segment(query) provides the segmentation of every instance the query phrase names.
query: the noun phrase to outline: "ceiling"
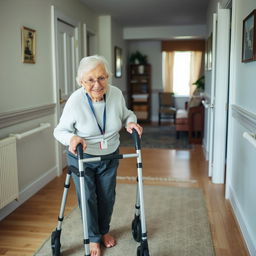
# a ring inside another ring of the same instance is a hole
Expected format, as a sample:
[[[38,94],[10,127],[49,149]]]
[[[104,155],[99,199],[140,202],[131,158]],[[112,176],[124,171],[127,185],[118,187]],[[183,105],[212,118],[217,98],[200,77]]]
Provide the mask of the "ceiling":
[[[111,15],[114,20],[124,27],[159,26],[193,25],[206,24],[206,13],[209,0],[80,0],[88,7],[100,15]]]

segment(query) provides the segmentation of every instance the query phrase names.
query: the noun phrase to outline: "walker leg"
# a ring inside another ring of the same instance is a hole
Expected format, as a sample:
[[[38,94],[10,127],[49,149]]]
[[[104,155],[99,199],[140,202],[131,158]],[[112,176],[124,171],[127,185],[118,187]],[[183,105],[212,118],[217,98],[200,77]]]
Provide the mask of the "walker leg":
[[[140,207],[140,211],[141,229],[141,236],[140,245],[138,248],[137,252],[137,256],[149,256],[148,244],[147,239],[146,221],[145,219],[144,200],[143,184],[142,173],[142,165],[141,150],[137,150],[138,155],[137,160],[138,181],[138,186]]]
[[[83,231],[84,239],[83,239],[85,254],[85,256],[90,256],[90,249],[89,244],[90,244],[88,231],[87,214],[86,198],[85,187],[85,177],[84,166],[83,162],[79,159],[79,163],[78,161],[79,167],[79,178],[80,184],[81,202],[82,213]]]
[[[139,190],[138,183],[137,184],[136,199],[135,209],[135,213],[134,218],[132,222],[132,234],[135,241],[140,242],[141,240],[141,228],[140,211],[140,205]],[[138,178],[137,177],[137,182],[138,182]]]
[[[136,201],[139,202],[139,206],[136,202],[136,211],[138,210],[140,214],[137,215],[139,219],[137,222],[137,227],[137,231],[140,231],[140,240],[137,242],[140,242],[140,245],[137,250],[137,256],[149,256],[149,252],[147,238],[147,234],[145,217],[144,202],[143,186],[142,171],[142,164],[141,151],[142,150],[138,149],[136,151],[138,155],[137,160],[137,166],[138,176],[137,180],[138,184],[138,188],[137,191],[138,191],[137,196],[138,197]],[[135,221],[136,217],[136,213],[135,216],[134,223]],[[138,206],[140,208],[138,209],[137,208]]]
[[[56,229],[53,233],[52,231],[51,240],[52,255],[55,256],[59,256],[60,254],[61,245],[60,242],[61,228],[64,217],[64,212],[67,198],[68,190],[70,186],[70,181],[71,171],[72,170],[68,169],[64,186],[64,190],[62,198],[60,210],[58,218],[58,224]]]

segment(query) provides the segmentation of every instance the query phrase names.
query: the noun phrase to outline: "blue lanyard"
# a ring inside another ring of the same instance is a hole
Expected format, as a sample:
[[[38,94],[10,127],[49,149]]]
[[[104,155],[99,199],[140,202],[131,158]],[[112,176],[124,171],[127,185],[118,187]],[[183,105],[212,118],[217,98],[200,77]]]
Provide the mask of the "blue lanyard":
[[[98,126],[101,133],[103,135],[105,134],[106,122],[106,96],[104,93],[104,101],[105,103],[103,115],[103,130],[101,127],[98,122],[97,118],[96,117],[95,111],[93,106],[92,101],[89,95],[86,93],[87,98],[89,103],[89,105],[92,111]]]

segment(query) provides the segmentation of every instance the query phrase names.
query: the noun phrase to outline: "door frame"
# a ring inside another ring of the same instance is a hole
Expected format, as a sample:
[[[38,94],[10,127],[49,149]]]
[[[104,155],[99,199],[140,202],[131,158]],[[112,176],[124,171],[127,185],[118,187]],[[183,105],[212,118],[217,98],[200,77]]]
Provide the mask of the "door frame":
[[[209,147],[208,151],[209,153],[208,172],[208,176],[212,178],[213,168],[213,158],[214,138],[214,113],[215,93],[215,87],[216,79],[215,81],[216,61],[216,44],[217,18],[217,14],[215,13],[213,14],[213,18],[212,45],[212,64],[211,83],[211,93],[209,111],[210,109],[209,116],[209,120],[210,118],[209,125],[209,130],[208,134],[209,142]]]
[[[60,104],[59,97],[60,99],[59,88],[59,81],[58,76],[59,78],[58,61],[58,44],[57,35],[58,29],[57,25],[59,19],[65,23],[72,25],[75,29],[75,45],[76,51],[75,49],[76,59],[76,71],[78,66],[81,54],[81,42],[80,37],[81,26],[79,22],[67,16],[58,10],[56,8],[53,4],[51,7],[51,21],[52,53],[52,62],[53,82],[54,102],[56,105],[55,118],[55,127],[59,121],[60,115]],[[62,155],[60,143],[56,141],[55,146],[56,144],[55,151],[56,155],[57,175],[60,176],[63,171],[61,167]]]
[[[213,79],[211,101],[211,123],[212,125],[210,129],[211,133],[210,145],[209,170],[209,176],[212,176],[212,183],[223,184],[225,181],[225,174],[227,141],[228,111],[228,100],[229,82],[230,44],[230,9],[222,9],[219,4],[217,12],[216,41],[215,65],[215,69],[212,74]]]

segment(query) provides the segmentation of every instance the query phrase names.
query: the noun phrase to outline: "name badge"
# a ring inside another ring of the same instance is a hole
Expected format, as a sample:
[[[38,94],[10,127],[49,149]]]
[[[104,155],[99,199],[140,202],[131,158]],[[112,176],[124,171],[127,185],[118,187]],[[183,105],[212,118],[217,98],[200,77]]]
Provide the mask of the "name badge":
[[[102,139],[100,143],[100,149],[107,149],[108,147],[107,140]]]

